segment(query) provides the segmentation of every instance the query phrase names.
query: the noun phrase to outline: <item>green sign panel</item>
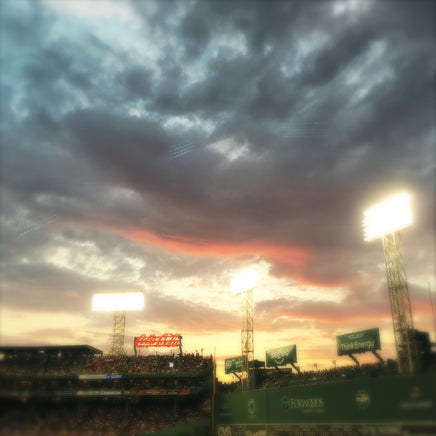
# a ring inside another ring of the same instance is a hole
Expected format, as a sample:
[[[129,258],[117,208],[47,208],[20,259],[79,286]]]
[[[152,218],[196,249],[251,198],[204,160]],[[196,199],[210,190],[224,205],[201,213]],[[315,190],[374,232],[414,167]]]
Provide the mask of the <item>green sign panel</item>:
[[[278,366],[282,366],[287,364],[296,363],[297,361],[296,349],[296,345],[289,346],[267,350],[266,353],[266,367]]]
[[[244,356],[240,356],[231,358],[225,360],[225,373],[227,374],[237,372],[242,372],[244,364],[243,366],[244,360],[247,358]]]
[[[371,329],[347,334],[343,335],[337,336],[337,352],[338,356],[351,354],[358,353],[363,353],[369,351],[381,350],[379,331],[378,327],[374,329]]]

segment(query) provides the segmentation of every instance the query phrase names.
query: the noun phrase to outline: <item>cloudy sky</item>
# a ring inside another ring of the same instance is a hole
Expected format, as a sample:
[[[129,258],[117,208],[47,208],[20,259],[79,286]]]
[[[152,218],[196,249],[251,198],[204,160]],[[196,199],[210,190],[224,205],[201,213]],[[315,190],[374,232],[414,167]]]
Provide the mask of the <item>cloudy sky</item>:
[[[295,343],[302,368],[331,367],[336,357],[336,335],[367,328],[380,327],[383,358],[394,357],[392,325],[381,241],[364,242],[361,222],[364,209],[404,189],[412,195],[414,225],[402,232],[415,327],[434,332],[429,288],[435,301],[435,48],[434,2],[430,1],[144,1],[1,1],[1,344],[88,344],[109,351],[113,315],[91,312],[91,296],[98,292],[143,290],[147,299],[144,311],[128,313],[126,328],[126,351],[133,354],[132,337],[141,334],[182,333],[185,351],[216,352],[219,361],[240,354],[240,299],[229,292],[232,278],[245,269],[257,269],[261,281],[255,292],[255,357],[264,360],[266,349]],[[352,362],[338,357],[338,365]]]

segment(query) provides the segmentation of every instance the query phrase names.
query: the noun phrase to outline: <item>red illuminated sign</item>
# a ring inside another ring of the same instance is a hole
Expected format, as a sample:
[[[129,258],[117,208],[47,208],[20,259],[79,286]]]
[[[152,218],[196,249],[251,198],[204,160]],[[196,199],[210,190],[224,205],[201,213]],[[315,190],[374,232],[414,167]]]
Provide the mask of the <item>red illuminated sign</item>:
[[[161,347],[178,347],[180,343],[181,333],[174,334],[166,333],[160,336],[152,335],[148,336],[144,334],[136,338],[135,345],[136,348]]]

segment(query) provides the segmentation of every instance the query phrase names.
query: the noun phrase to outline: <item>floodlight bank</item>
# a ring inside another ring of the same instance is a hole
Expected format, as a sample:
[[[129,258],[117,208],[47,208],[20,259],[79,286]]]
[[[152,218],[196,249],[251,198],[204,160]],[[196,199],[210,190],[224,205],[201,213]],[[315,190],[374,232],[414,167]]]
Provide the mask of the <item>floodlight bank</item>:
[[[406,193],[401,193],[388,199],[364,212],[363,226],[364,228],[364,241],[370,241],[379,238],[387,234],[409,227],[413,223],[410,202],[410,196]]]
[[[144,294],[141,292],[131,292],[129,293],[111,293],[95,294],[93,295],[92,308],[93,311],[125,311],[142,310],[144,307]]]
[[[258,286],[258,276],[257,272],[253,271],[249,271],[238,276],[233,279],[231,283],[232,294],[238,294],[248,290],[253,289]]]

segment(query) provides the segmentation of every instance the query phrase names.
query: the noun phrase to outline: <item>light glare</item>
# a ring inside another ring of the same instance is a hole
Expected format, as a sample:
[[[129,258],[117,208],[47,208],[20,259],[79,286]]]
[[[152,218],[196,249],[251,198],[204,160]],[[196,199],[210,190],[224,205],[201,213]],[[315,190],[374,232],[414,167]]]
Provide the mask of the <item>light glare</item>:
[[[144,307],[144,294],[141,292],[127,292],[125,293],[112,293],[94,294],[92,302],[92,311],[125,311],[142,310]]]
[[[410,226],[413,223],[410,204],[410,196],[406,193],[401,193],[388,199],[366,211],[364,214],[363,224],[364,230],[364,241],[370,241],[379,238],[386,234],[394,232]]]
[[[255,288],[258,284],[258,275],[256,271],[248,271],[234,278],[231,283],[232,294],[236,295],[248,290]]]

